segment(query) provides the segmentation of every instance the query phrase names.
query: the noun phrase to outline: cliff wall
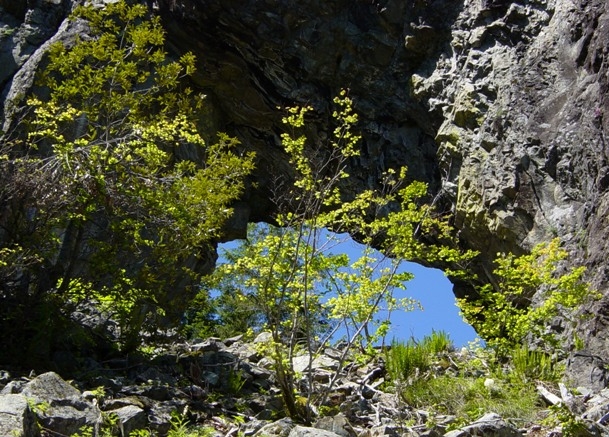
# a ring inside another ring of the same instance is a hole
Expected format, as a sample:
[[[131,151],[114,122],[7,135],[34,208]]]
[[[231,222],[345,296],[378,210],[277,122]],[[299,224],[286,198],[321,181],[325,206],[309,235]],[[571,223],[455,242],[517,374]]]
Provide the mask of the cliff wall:
[[[606,257],[609,247],[609,151],[605,142],[609,121],[607,90],[609,86],[609,6],[604,0],[522,0],[516,3],[502,0],[298,0],[159,0],[152,8],[163,17],[173,53],[193,51],[199,59],[199,74],[194,81],[212,104],[204,127],[210,131],[223,130],[240,138],[245,147],[258,152],[257,189],[249,190],[239,211],[241,220],[265,220],[271,208],[268,196],[273,177],[290,171],[279,146],[280,116],[277,106],[305,103],[316,108],[317,119],[313,129],[321,142],[326,135],[331,98],[346,87],[360,114],[363,138],[361,157],[353,161],[349,189],[356,191],[376,185],[385,169],[407,164],[412,178],[428,182],[433,196],[453,218],[464,247],[479,250],[488,263],[479,267],[483,276],[498,251],[526,252],[536,243],[560,236],[576,262],[588,266],[590,280],[606,297],[581,313],[591,314],[580,326],[590,352],[609,360],[609,266]],[[66,37],[63,20],[74,3],[68,0],[1,0],[0,83],[5,102],[9,102],[29,87],[45,41]],[[466,295],[468,287],[457,283],[455,294]],[[10,104],[5,104],[5,121],[10,121]]]
[[[574,262],[589,267],[589,280],[606,295],[607,287],[607,219],[609,178],[605,137],[607,129],[607,52],[609,33],[606,1],[536,0],[513,2],[494,0],[448,1],[351,1],[319,2],[312,0],[255,2],[207,1],[203,4],[185,1],[160,5],[175,47],[201,53],[201,85],[218,103],[225,121],[249,146],[257,149],[270,170],[279,160],[277,106],[296,103],[313,105],[321,115],[318,128],[322,139],[330,98],[346,86],[359,111],[364,138],[361,157],[353,163],[352,190],[375,185],[386,168],[408,164],[411,178],[428,181],[434,197],[452,214],[464,246],[480,251],[487,263],[480,266],[482,276],[491,269],[490,262],[498,251],[525,252],[538,243],[559,236],[570,251]],[[590,348],[607,359],[605,298],[596,307],[582,311],[594,315],[579,327]],[[467,286],[456,283],[455,292],[460,295],[468,294]],[[265,211],[251,211],[256,217]]]

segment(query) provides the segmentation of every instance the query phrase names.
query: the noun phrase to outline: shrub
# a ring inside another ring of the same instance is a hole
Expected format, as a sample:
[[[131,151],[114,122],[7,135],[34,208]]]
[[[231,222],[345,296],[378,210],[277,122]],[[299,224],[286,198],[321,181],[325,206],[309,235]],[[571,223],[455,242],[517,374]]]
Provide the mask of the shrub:
[[[333,114],[334,131],[325,144],[307,140],[305,119],[311,108],[287,108],[283,121],[288,132],[281,135],[282,144],[294,171],[294,185],[278,187],[276,227],[255,227],[230,262],[220,266],[202,288],[202,293],[220,294],[221,310],[217,316],[239,329],[245,328],[230,315],[239,312],[254,324],[253,328],[270,332],[273,339],[266,352],[274,361],[274,368],[287,411],[293,419],[311,422],[311,404],[323,405],[333,387],[348,354],[356,349],[362,356],[375,354],[373,345],[386,337],[389,325],[388,314],[397,309],[412,310],[418,304],[410,298],[397,299],[397,292],[413,277],[411,273],[398,271],[400,264],[406,259],[416,259],[431,263],[440,260],[454,265],[468,260],[475,254],[460,252],[451,226],[431,205],[425,204],[427,185],[421,182],[406,183],[406,169],[389,169],[379,182],[381,189],[364,191],[354,196],[341,190],[351,160],[359,154],[359,136],[354,133],[357,121],[352,101],[344,90],[334,101],[336,109]],[[342,334],[346,345],[342,350],[343,356],[328,385],[317,398],[312,391],[314,384],[312,372],[308,371],[304,407],[297,402],[292,357],[304,349],[311,360],[327,345],[338,331]],[[351,262],[346,254],[333,254],[331,250],[337,243],[328,231],[356,234],[365,248],[361,257]],[[444,342],[440,335],[428,347],[443,348]]]
[[[137,349],[143,328],[155,333],[160,323],[177,323],[199,282],[208,254],[232,211],[230,206],[243,192],[245,176],[253,169],[253,155],[235,153],[238,141],[221,134],[216,144],[206,144],[197,128],[202,98],[184,84],[195,70],[195,58],[190,52],[173,61],[164,52],[165,34],[158,17],[151,17],[145,5],[117,0],[100,9],[89,5],[76,8],[71,20],[87,23],[89,34],[68,44],[54,43],[49,47],[47,67],[39,73],[36,90],[44,89],[43,96],[31,95],[27,98],[21,125],[0,143],[0,205],[10,205],[0,219],[0,228],[7,229],[0,242],[0,329],[25,353],[13,356],[20,365],[58,340],[70,336],[57,327],[56,320],[69,319],[77,311],[100,313],[118,322],[119,345],[126,351]],[[37,332],[41,341],[30,341],[32,334],[26,330]],[[31,301],[49,312],[33,311]],[[197,155],[197,162],[184,158]]]
[[[551,352],[555,350],[556,340],[554,333],[547,331],[548,322],[559,313],[566,315],[573,324],[577,323],[576,319],[565,314],[586,302],[600,296],[583,279],[585,267],[576,267],[566,271],[561,270],[563,261],[569,254],[561,248],[558,238],[550,242],[539,244],[528,255],[499,254],[496,260],[496,267],[493,273],[497,279],[496,285],[487,284],[477,289],[479,295],[477,299],[457,299],[465,319],[497,354],[504,357],[524,342],[527,336],[533,336],[543,341],[545,347]],[[532,302],[534,294],[539,303]]]

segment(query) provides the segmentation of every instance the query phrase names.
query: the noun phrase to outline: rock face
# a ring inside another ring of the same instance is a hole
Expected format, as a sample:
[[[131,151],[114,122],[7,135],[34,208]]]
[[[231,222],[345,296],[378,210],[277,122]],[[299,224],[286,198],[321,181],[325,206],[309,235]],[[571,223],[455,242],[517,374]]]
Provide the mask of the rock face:
[[[355,191],[377,183],[380,173],[387,168],[408,164],[411,177],[428,182],[433,194],[453,216],[464,245],[482,252],[481,259],[492,260],[498,251],[525,252],[537,243],[559,236],[577,261],[589,267],[591,282],[603,292],[608,282],[605,255],[607,251],[608,167],[605,141],[608,79],[605,59],[608,34],[606,1],[531,0],[518,2],[462,1],[361,1],[311,2],[240,3],[208,1],[203,9],[188,1],[160,5],[173,43],[182,50],[191,49],[200,53],[200,86],[207,89],[244,143],[261,152],[262,159],[273,163],[277,156],[277,121],[272,108],[285,103],[311,103],[320,113],[318,136],[323,138],[329,98],[346,86],[360,114],[364,139],[361,156],[353,164],[351,187]],[[600,314],[582,329],[595,334],[587,345],[607,360],[606,319]],[[468,288],[457,286],[454,292],[464,296]],[[593,313],[604,314],[602,301]]]
[[[607,38],[605,2],[540,1],[517,2],[446,2],[442,1],[398,2],[276,2],[271,7],[256,1],[246,6],[225,2],[206,2],[205,9],[184,1],[165,12],[171,39],[179,49],[200,51],[200,82],[219,103],[223,114],[252,148],[263,151],[263,159],[277,152],[275,106],[287,103],[311,103],[320,113],[321,134],[329,98],[347,86],[361,116],[363,133],[362,156],[352,165],[359,179],[351,181],[356,190],[376,183],[383,169],[408,164],[412,178],[426,181],[451,209],[465,245],[481,251],[490,260],[499,249],[521,252],[556,235],[568,241],[592,265],[604,264],[603,227],[607,164],[604,150],[605,112],[604,42]],[[607,280],[601,271],[594,277],[599,286]]]
[[[408,164],[411,178],[428,182],[433,195],[453,218],[464,246],[481,251],[481,259],[492,260],[497,251],[525,252],[538,242],[559,236],[578,262],[588,266],[592,283],[606,295],[609,270],[605,255],[609,248],[609,193],[609,156],[605,139],[609,124],[607,91],[609,87],[607,51],[609,37],[608,4],[602,0],[523,0],[516,2],[481,0],[413,0],[261,1],[207,0],[159,0],[154,8],[165,20],[172,52],[194,51],[199,60],[199,74],[195,81],[213,106],[211,129],[227,130],[259,155],[258,188],[247,193],[242,214],[254,221],[269,217],[270,174],[290,173],[279,147],[280,117],[277,105],[312,104],[318,114],[314,130],[321,143],[326,135],[331,98],[342,88],[347,88],[360,114],[363,137],[361,156],[353,161],[349,189],[356,191],[378,184],[381,171]],[[54,32],[73,3],[67,0],[1,1],[2,14],[0,83],[4,96],[19,95],[19,78],[28,73],[21,67]],[[588,348],[603,361],[609,359],[609,296],[587,311],[594,315],[582,324]],[[468,289],[457,283],[456,294],[465,295]]]

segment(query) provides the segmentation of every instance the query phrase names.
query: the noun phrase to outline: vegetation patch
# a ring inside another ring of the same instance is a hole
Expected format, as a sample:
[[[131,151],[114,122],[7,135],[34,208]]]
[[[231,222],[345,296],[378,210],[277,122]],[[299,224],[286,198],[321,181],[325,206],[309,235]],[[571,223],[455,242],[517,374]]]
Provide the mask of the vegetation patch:
[[[386,354],[389,383],[388,390],[395,391],[409,408],[424,409],[436,415],[454,415],[457,419],[448,427],[453,428],[476,420],[487,412],[495,412],[505,419],[519,426],[535,423],[543,417],[545,407],[541,402],[535,386],[540,381],[555,382],[560,375],[558,368],[544,355],[524,350],[518,350],[516,362],[499,363],[493,350],[474,347],[457,352],[453,350],[445,334],[435,332],[420,341],[394,342]]]

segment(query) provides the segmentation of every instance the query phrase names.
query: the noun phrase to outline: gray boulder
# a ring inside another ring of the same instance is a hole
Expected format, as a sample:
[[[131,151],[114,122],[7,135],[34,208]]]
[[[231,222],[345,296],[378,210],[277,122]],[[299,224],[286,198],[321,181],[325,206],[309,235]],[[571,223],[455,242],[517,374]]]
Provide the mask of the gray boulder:
[[[101,418],[101,412],[97,406],[87,401],[78,390],[70,385],[54,372],[48,372],[37,377],[25,385],[21,393],[23,397],[28,399],[42,427],[58,434],[65,435],[71,435],[77,432],[82,426],[96,426]]]
[[[164,402],[153,402],[147,410],[147,415],[148,427],[154,434],[152,435],[166,435],[171,427],[172,414],[176,412],[184,412],[187,406],[187,401],[177,399]]]
[[[145,428],[147,424],[147,415],[144,410],[134,405],[128,405],[112,411],[117,416],[120,429],[122,436],[129,436],[131,432],[137,429]]]
[[[284,418],[274,422],[266,425],[259,429],[254,435],[254,437],[287,437],[291,435],[291,432],[294,427],[293,421],[289,418]]]
[[[20,394],[7,394],[0,397],[0,436],[10,436],[14,435],[26,437],[37,437],[40,435],[35,415],[29,407],[26,397]]]
[[[343,437],[354,437],[357,435],[355,431],[344,414],[340,413],[332,417],[327,416],[321,418],[314,424],[315,428],[330,431]]]
[[[492,437],[521,437],[522,433],[514,427],[505,422],[497,413],[488,413],[473,423],[462,428],[448,432],[444,437],[467,437],[471,436]]]
[[[319,369],[325,369],[336,370],[338,367],[338,361],[324,355],[317,357],[312,361],[308,355],[301,355],[293,358],[293,363],[294,371],[298,373],[306,372],[310,368],[314,370]]]
[[[606,387],[609,383],[609,372],[607,369],[607,361],[596,355],[584,350],[573,353],[567,361],[567,376],[572,384],[586,387],[594,391],[599,391]]]
[[[597,422],[602,425],[607,425],[609,422],[609,389],[604,389],[599,393],[589,399],[586,405],[587,409],[582,416],[584,419],[588,419]]]
[[[299,426],[295,426],[291,431],[288,437],[341,437],[341,435],[333,432],[321,429],[309,427]]]
[[[402,427],[400,427],[394,424],[395,425],[381,425],[373,427],[364,431],[365,432],[359,436],[361,437],[399,437],[403,435],[403,431]]]

